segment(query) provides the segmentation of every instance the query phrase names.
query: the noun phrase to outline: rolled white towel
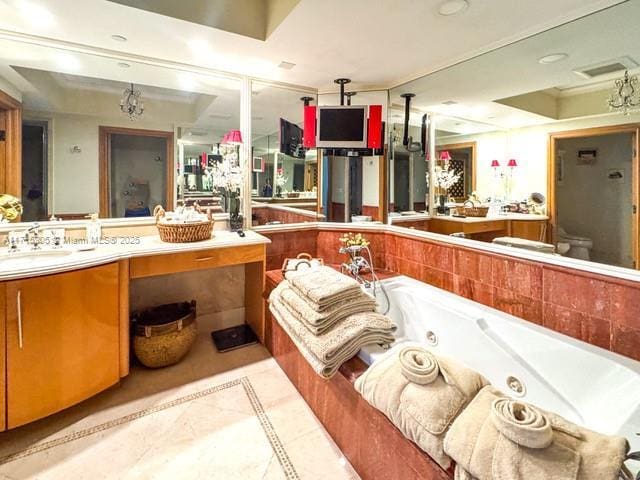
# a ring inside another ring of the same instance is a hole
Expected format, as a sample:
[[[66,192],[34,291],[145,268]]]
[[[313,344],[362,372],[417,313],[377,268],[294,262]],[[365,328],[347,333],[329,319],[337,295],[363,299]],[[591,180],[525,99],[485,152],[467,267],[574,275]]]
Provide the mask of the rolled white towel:
[[[436,380],[440,371],[437,359],[428,351],[418,346],[410,346],[402,349],[399,353],[399,360],[401,367],[403,376],[411,382],[421,385],[426,385],[431,383]]]

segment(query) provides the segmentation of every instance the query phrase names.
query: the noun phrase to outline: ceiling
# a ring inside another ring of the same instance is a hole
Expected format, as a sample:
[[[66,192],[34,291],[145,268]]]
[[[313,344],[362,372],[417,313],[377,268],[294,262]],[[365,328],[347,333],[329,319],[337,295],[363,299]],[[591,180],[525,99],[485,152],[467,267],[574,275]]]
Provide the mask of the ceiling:
[[[539,0],[527,2],[508,0],[469,0],[471,6],[458,15],[446,17],[437,12],[443,0],[301,0],[297,3],[286,0],[270,0],[286,5],[273,14],[263,40],[249,36],[104,0],[0,0],[0,29],[69,43],[104,49],[103,54],[118,52],[214,69],[333,91],[335,87],[332,81],[338,77],[351,77],[354,81],[353,88],[388,87],[476,56],[482,53],[620,2],[620,0]],[[184,0],[190,5],[201,7],[212,0]],[[278,68],[283,60],[296,65],[290,69]],[[113,35],[125,36],[127,41],[115,41]],[[134,2],[149,8],[149,0]],[[231,30],[226,24],[214,24]]]
[[[547,123],[580,117],[610,114],[606,105],[607,98],[613,87],[613,80],[624,72],[618,71],[587,79],[575,72],[589,67],[617,61],[623,56],[631,66],[640,64],[640,31],[637,27],[637,21],[640,16],[640,0],[632,0],[542,33],[392,89],[390,93],[391,101],[397,111],[403,103],[400,93],[416,93],[411,106],[418,111],[428,111],[450,116],[489,123],[500,129]],[[568,56],[563,60],[550,64],[539,64],[539,58],[556,53],[564,53]],[[637,66],[629,71],[638,72]]]

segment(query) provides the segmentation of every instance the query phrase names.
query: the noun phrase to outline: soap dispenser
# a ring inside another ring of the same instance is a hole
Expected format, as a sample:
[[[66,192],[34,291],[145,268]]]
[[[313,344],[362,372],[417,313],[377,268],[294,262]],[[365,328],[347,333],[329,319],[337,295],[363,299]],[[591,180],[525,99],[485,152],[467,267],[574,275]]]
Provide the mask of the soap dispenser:
[[[86,226],[86,238],[88,243],[96,245],[100,243],[101,237],[101,224],[98,213],[94,213],[87,216],[90,220]]]

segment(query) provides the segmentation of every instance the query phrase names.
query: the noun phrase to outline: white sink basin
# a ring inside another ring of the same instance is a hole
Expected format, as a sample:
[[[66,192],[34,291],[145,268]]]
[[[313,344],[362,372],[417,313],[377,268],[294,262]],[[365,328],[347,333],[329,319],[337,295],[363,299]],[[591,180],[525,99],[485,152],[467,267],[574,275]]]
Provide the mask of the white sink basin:
[[[50,260],[64,257],[74,252],[72,250],[64,249],[59,249],[57,250],[41,250],[9,253],[7,253],[0,255],[0,268],[20,265],[27,266],[36,262]]]

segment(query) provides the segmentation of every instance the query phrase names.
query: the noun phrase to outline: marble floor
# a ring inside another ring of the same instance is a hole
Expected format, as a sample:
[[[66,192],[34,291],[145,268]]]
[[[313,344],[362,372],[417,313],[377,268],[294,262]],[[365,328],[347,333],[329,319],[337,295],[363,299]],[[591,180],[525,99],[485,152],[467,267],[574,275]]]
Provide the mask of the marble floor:
[[[263,346],[256,345],[222,354],[215,352],[208,331],[201,331],[192,351],[179,365],[153,371],[138,366],[117,386],[75,407],[24,427],[0,434],[0,479],[205,479],[287,480],[300,479],[355,479],[359,478],[302,398]]]

